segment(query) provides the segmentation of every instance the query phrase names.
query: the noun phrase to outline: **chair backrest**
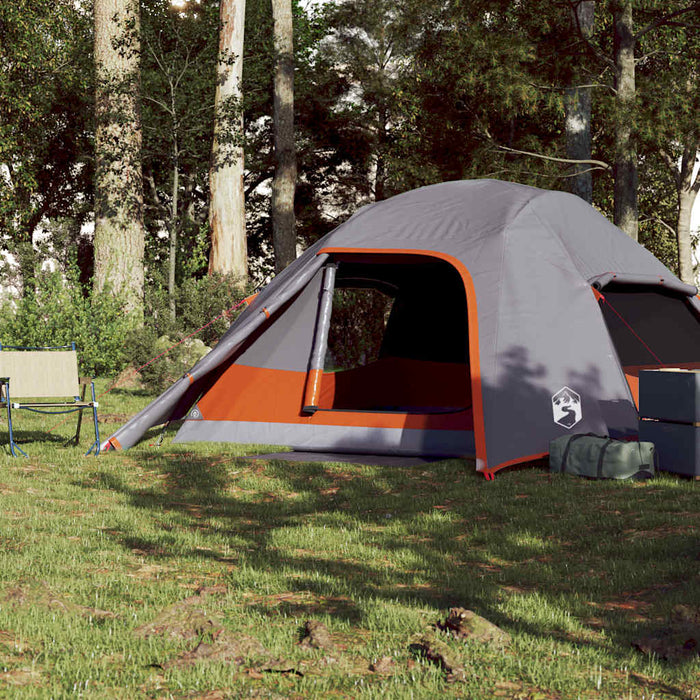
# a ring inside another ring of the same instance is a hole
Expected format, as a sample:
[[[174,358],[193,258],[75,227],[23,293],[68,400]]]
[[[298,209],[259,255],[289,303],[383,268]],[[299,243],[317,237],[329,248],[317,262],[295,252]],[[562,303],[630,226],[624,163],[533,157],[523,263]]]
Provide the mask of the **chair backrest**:
[[[77,364],[77,354],[75,350],[63,351],[9,351],[1,350],[0,355],[0,377],[10,377],[10,398],[78,397],[80,393]]]

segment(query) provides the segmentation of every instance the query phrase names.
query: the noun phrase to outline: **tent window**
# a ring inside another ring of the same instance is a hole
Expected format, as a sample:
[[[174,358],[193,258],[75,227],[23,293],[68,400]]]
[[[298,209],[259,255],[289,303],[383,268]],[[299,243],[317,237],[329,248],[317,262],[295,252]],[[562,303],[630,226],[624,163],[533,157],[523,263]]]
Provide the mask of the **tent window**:
[[[463,283],[457,271],[448,263],[423,256],[388,256],[339,258],[324,371],[321,409],[362,410],[408,412],[448,412],[466,409],[471,404],[468,360],[467,309]]]
[[[325,369],[329,371],[341,371],[367,365],[379,359],[387,323],[394,301],[394,297],[390,288],[383,291],[375,288],[337,287],[334,291],[332,319],[329,333]]]
[[[627,367],[651,365],[669,366],[700,361],[700,321],[693,309],[682,296],[660,289],[654,289],[639,285],[620,285],[610,284],[603,289],[604,302],[600,303],[604,318],[622,365]]]

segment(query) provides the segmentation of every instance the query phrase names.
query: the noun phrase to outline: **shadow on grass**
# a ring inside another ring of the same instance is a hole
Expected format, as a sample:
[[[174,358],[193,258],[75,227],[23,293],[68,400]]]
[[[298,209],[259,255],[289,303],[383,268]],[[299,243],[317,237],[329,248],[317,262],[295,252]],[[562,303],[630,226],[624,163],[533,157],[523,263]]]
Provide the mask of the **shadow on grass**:
[[[249,604],[262,612],[328,612],[353,624],[365,618],[370,601],[426,607],[434,613],[456,605],[472,609],[495,623],[540,638],[554,638],[579,646],[599,647],[620,657],[627,654],[632,639],[657,625],[674,603],[697,600],[700,580],[687,574],[699,553],[696,524],[685,522],[694,505],[693,492],[671,482],[637,485],[553,478],[539,470],[501,475],[490,484],[473,471],[473,464],[452,460],[412,468],[246,461],[227,455],[172,451],[137,457],[140,468],[163,476],[153,488],[131,484],[113,471],[99,471],[91,476],[104,487],[128,496],[131,505],[149,512],[153,519],[178,515],[178,527],[213,537],[210,548],[187,548],[167,528],[154,540],[116,530],[110,535],[126,548],[157,560],[179,557],[234,563],[231,579],[237,590],[250,588]],[[272,580],[269,594],[257,594],[256,579]],[[229,538],[236,546],[225,552],[215,543]]]

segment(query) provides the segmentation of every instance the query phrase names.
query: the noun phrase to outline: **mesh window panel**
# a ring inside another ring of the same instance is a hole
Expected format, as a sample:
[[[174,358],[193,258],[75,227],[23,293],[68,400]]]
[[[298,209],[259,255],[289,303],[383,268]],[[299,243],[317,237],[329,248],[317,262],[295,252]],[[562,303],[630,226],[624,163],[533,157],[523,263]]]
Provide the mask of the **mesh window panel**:
[[[600,303],[605,321],[621,362],[622,366],[659,365],[669,365],[685,363],[700,362],[700,320],[693,309],[683,297],[663,290],[634,285],[609,285],[602,290],[606,301]]]

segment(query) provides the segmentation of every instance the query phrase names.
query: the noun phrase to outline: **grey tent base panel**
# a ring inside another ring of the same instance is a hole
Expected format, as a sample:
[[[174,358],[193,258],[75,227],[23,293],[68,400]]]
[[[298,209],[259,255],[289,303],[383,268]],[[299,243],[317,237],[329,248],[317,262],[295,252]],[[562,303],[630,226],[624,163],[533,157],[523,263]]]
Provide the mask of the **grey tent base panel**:
[[[173,442],[233,442],[247,444],[286,446],[299,451],[327,451],[333,453],[360,453],[398,455],[414,457],[450,456],[457,457],[471,456],[475,454],[473,432],[453,430],[430,430],[368,427],[364,426],[338,426],[303,424],[251,422],[247,421],[218,421],[198,419],[190,419],[184,421]]]
[[[243,458],[250,460],[277,460],[293,462],[339,462],[374,466],[407,467],[419,466],[450,458],[446,457],[417,457],[370,454],[356,454],[340,453],[291,451],[286,452],[252,455]]]

